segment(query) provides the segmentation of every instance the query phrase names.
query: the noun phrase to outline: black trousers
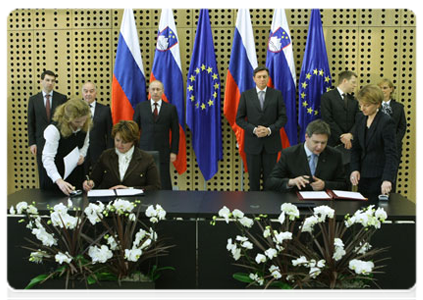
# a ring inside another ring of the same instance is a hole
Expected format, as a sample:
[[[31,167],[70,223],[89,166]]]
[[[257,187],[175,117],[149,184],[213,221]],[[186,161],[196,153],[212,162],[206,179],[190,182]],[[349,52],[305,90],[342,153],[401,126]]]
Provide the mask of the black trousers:
[[[250,191],[260,191],[260,179],[263,179],[263,187],[266,181],[277,162],[278,153],[268,153],[263,149],[260,154],[246,154],[247,166],[248,167],[249,179]]]
[[[170,176],[170,166],[169,162],[165,163],[160,163],[160,169],[161,189],[164,190],[172,190],[172,186]]]

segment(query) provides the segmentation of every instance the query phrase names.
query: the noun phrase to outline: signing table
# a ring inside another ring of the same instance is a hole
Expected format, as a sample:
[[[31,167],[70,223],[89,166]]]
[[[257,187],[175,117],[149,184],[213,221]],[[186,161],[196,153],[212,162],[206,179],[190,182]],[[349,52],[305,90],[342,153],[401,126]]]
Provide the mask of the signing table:
[[[156,288],[171,289],[211,289],[242,288],[246,286],[232,279],[232,274],[240,270],[233,266],[233,261],[226,249],[227,238],[236,237],[237,231],[234,224],[218,221],[215,226],[210,226],[210,221],[224,205],[232,210],[236,208],[251,216],[261,214],[267,214],[272,217],[279,217],[281,204],[288,202],[302,206],[300,210],[301,214],[309,214],[313,206],[327,205],[335,209],[337,218],[341,221],[345,214],[352,214],[363,206],[373,205],[384,208],[388,215],[389,223],[383,225],[371,241],[374,247],[390,247],[388,251],[389,260],[383,274],[377,275],[378,283],[384,289],[409,289],[415,284],[416,268],[415,204],[399,194],[392,194],[388,202],[378,201],[377,196],[369,197],[368,201],[333,200],[327,201],[300,201],[296,195],[272,192],[180,191],[154,191],[141,196],[119,197],[128,200],[141,200],[141,205],[146,207],[152,204],[160,204],[167,212],[167,220],[159,224],[160,234],[170,238],[170,243],[175,245],[168,256],[161,258],[161,264],[175,267],[176,271],[163,273],[162,277],[156,282]],[[19,223],[16,216],[8,216],[8,281],[12,288],[23,289],[31,278],[43,272],[42,266],[28,262],[28,251],[21,248],[24,242],[24,237],[32,234]],[[67,204],[68,196],[54,192],[35,189],[25,189],[8,195],[8,208],[22,201],[35,202],[40,213],[47,213],[48,208],[60,203]],[[114,198],[89,198],[84,194],[72,198],[74,206],[84,207],[90,202],[100,201],[105,202],[114,200]]]

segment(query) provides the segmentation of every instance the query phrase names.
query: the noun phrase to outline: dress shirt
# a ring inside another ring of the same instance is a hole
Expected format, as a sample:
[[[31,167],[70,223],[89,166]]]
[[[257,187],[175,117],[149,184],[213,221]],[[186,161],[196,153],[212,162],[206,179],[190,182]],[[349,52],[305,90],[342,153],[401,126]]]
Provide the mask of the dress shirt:
[[[304,147],[307,157],[308,162],[310,161],[311,157],[311,156],[313,153],[313,152],[309,150],[305,143],[304,142]],[[317,167],[318,161],[319,157],[320,156],[316,154],[315,161],[314,160],[315,164],[315,170]]]
[[[159,115],[162,103],[162,100],[158,100],[160,101],[157,101],[157,109],[158,115]],[[154,113],[155,105],[154,106],[155,101],[152,99],[150,99],[150,101],[152,113]]]
[[[96,101],[94,101],[88,105],[90,105],[91,114],[91,118],[95,117],[94,116],[96,104]]]
[[[123,179],[127,170],[133,155],[134,150],[134,146],[132,146],[126,153],[122,153],[115,148],[115,152],[118,156],[118,160],[119,170],[120,180],[123,181]]]
[[[343,98],[346,97],[347,96],[347,95],[348,94],[343,91],[338,87],[337,86],[337,91],[338,91],[343,101],[346,100]],[[344,96],[341,95],[346,95],[343,97]]]
[[[256,85],[256,87],[257,95],[260,100],[259,92],[260,93],[262,91],[264,92],[264,100],[266,96],[267,86],[262,90],[258,88]],[[268,126],[267,128],[269,131],[268,137],[269,136],[271,135],[271,130]],[[256,131],[256,129],[258,127],[255,127],[253,131],[254,135]],[[263,105],[264,107],[264,102]]]
[[[59,179],[63,178],[58,171],[54,161],[59,146],[59,142],[61,137],[60,133],[57,127],[51,124],[44,130],[44,137],[46,141],[45,144],[42,155],[42,160],[45,170],[46,168],[47,175],[51,178],[54,183]],[[85,157],[86,155],[89,144],[89,131],[85,138],[83,147],[79,151],[81,156]],[[73,133],[81,131],[79,129]]]

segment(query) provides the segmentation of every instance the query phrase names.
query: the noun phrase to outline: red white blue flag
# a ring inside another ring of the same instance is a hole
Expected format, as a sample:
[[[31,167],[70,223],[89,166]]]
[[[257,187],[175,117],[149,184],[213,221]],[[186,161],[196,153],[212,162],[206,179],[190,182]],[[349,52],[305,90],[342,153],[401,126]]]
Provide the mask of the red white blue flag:
[[[275,9],[270,33],[268,43],[266,66],[269,70],[269,86],[281,91],[285,103],[287,118],[286,126],[280,130],[282,146],[284,148],[297,144],[298,140],[297,135],[297,122],[296,99],[296,76],[291,37],[284,9]]]
[[[112,84],[111,107],[113,123],[115,124],[121,120],[132,120],[134,111],[137,104],[146,99],[146,87],[144,70],[136,27],[132,9],[125,9],[123,15],[117,49]]]
[[[246,90],[254,88],[255,84],[253,78],[253,71],[258,66],[255,48],[254,38],[249,11],[248,9],[239,9],[237,17],[234,35],[229,66],[227,73],[225,93],[224,104],[224,114],[233,130],[235,134],[238,146],[239,153],[244,163],[244,169],[247,173],[246,155],[244,151],[244,130],[236,124],[236,119],[237,111],[241,94]]]
[[[173,16],[172,9],[162,9],[161,17],[158,30],[157,42],[152,70],[150,78],[150,82],[155,80],[159,80],[163,83],[164,89],[162,100],[172,104],[176,106],[179,122],[179,147],[177,159],[174,163],[175,168],[180,175],[185,172],[187,168],[186,149],[185,120],[184,101],[184,91],[185,87],[183,81],[180,54],[179,40]]]

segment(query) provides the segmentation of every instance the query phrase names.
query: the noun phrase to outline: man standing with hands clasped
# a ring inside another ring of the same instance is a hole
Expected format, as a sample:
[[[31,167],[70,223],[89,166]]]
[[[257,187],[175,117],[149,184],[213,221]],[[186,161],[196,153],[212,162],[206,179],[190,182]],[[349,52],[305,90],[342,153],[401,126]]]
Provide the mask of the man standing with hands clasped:
[[[266,185],[266,189],[284,192],[288,192],[294,190],[313,190],[318,191],[328,189],[344,190],[346,186],[345,174],[342,165],[342,157],[339,151],[327,145],[330,134],[330,129],[327,123],[319,119],[309,123],[306,129],[305,142],[282,150],[280,159],[270,175]]]
[[[177,111],[175,106],[162,100],[164,89],[162,82],[156,80],[150,83],[149,90],[151,97],[149,101],[144,101],[137,105],[134,114],[133,119],[139,126],[141,133],[139,145],[142,150],[149,151],[159,151],[160,157],[160,176],[162,189],[171,190],[172,186],[170,176],[169,163],[175,161],[177,157],[179,146],[179,124]]]
[[[27,119],[28,123],[28,142],[31,154],[36,155],[39,178],[39,185],[41,189],[46,189],[52,187],[53,185],[47,174],[42,162],[42,154],[45,143],[44,135],[44,131],[51,122],[52,118],[57,107],[66,102],[67,98],[66,96],[55,91],[53,91],[56,83],[56,74],[49,70],[44,70],[40,77],[40,83],[42,87],[42,91],[30,97],[28,105],[28,115]]]
[[[265,67],[257,67],[254,71],[253,79],[256,84],[255,88],[243,92],[241,96],[238,108],[236,120],[237,125],[244,129],[245,139],[245,150],[249,177],[250,191],[259,191],[261,175],[263,175],[264,184],[277,161],[277,156],[282,147],[280,135],[280,129],[286,124],[287,120],[285,105],[281,92],[267,86],[269,79],[269,70]]]

